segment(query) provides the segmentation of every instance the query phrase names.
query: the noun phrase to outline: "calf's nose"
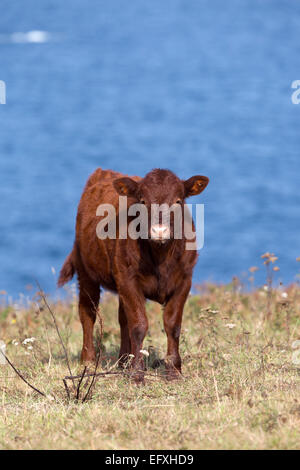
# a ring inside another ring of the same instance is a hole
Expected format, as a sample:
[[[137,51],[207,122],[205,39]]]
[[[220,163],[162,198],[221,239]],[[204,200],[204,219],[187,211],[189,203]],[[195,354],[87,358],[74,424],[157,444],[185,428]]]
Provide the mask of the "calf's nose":
[[[168,226],[164,225],[154,225],[152,226],[151,227],[151,238],[155,240],[165,240],[170,238],[170,231]]]

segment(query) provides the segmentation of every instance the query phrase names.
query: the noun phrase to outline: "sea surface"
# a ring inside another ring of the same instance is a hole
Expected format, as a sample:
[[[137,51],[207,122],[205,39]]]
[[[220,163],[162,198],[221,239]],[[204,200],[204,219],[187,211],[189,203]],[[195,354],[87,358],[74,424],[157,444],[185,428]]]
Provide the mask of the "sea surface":
[[[227,283],[236,275],[247,281],[249,267],[257,265],[256,283],[264,283],[265,275],[260,255],[266,251],[275,252],[280,270],[275,275],[276,282],[292,283],[300,267],[296,260],[300,253],[300,106],[292,103],[292,82],[300,78],[300,2],[295,0],[132,0],[42,0],[2,0],[0,11],[0,79],[6,83],[6,104],[0,106],[0,288],[14,298],[33,293],[36,278],[47,292],[56,295],[55,278],[73,243],[77,204],[87,177],[99,166],[142,176],[154,167],[169,168],[183,178],[196,174],[209,175],[210,185],[192,202],[205,204],[205,242],[195,271],[194,282],[213,281]]]

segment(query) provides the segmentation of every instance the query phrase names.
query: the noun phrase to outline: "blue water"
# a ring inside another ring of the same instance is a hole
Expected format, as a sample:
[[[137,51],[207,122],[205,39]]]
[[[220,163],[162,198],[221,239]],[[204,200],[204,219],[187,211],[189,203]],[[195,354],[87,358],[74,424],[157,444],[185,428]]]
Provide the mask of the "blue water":
[[[0,77],[7,85],[7,103],[0,108],[0,287],[15,297],[37,278],[48,292],[55,293],[55,280],[50,268],[59,269],[72,246],[77,203],[88,175],[99,166],[141,176],[154,167],[168,167],[183,178],[199,173],[209,176],[211,181],[205,192],[192,202],[205,202],[205,242],[194,276],[195,282],[210,280],[225,282],[247,271],[251,265],[261,265],[260,256],[266,250],[275,252],[279,258],[280,273],[276,277],[286,283],[292,281],[300,267],[295,258],[300,255],[299,187],[300,107],[291,103],[291,82],[300,78],[300,3],[295,0],[151,0],[113,0],[109,2],[102,0],[2,0],[0,10]],[[38,30],[43,32],[34,43],[27,35],[15,35]],[[259,270],[257,280],[263,283],[263,273]]]

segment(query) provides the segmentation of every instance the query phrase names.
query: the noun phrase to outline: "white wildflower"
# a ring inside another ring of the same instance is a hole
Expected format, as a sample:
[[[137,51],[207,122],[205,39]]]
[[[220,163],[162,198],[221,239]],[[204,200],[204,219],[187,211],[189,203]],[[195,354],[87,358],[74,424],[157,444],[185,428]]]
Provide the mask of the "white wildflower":
[[[146,350],[140,350],[140,353],[147,357],[149,357],[149,352]]]
[[[12,342],[12,343],[14,346],[18,346],[19,344],[19,342],[18,341],[14,339]]]
[[[37,340],[35,339],[37,338],[31,337],[33,338],[26,338],[23,342],[22,344],[27,345],[28,343],[32,343]]]
[[[232,328],[236,327],[236,324],[232,323],[228,323],[224,326],[230,329],[234,329]]]
[[[285,299],[289,297],[288,296],[287,292],[283,292],[281,295],[281,297]]]

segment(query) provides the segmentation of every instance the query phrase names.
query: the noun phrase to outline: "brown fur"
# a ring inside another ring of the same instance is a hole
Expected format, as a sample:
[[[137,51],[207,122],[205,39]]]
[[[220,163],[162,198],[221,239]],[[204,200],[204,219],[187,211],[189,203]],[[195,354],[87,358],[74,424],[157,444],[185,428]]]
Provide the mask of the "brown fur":
[[[143,178],[135,177],[129,178],[119,173],[98,168],[89,178],[82,195],[78,208],[75,243],[61,270],[57,285],[62,286],[77,273],[79,286],[79,313],[83,328],[83,347],[81,357],[83,361],[92,361],[96,358],[93,342],[93,331],[100,294],[100,286],[119,294],[119,319],[121,334],[120,362],[126,361],[130,353],[134,355],[133,364],[136,381],[143,381],[143,358],[140,352],[148,326],[145,310],[145,300],[150,299],[158,302],[164,306],[164,325],[168,340],[167,361],[167,368],[170,379],[181,370],[181,361],[178,349],[183,308],[191,286],[192,273],[197,259],[197,251],[186,251],[185,240],[170,239],[165,245],[150,240],[112,239],[100,240],[96,234],[96,227],[99,222],[96,211],[99,204],[108,203],[113,204],[118,213],[118,199],[120,194],[128,196],[128,207],[131,203],[142,201],[148,206],[152,203],[166,203],[170,205],[179,200],[183,203],[186,197],[200,193],[208,183],[208,178],[200,176],[193,177],[186,181],[181,180],[169,170],[153,170]]]

